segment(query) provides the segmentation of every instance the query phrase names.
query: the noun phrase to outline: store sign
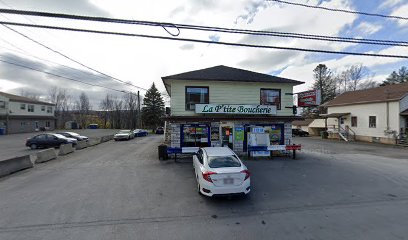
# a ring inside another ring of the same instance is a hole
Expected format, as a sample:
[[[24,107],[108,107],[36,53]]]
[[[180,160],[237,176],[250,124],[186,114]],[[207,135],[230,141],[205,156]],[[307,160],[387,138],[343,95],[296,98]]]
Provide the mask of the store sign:
[[[310,90],[312,91],[307,91],[298,93],[298,107],[302,107],[317,106],[321,104],[321,91],[319,90]]]
[[[196,104],[195,107],[195,111],[196,113],[207,114],[246,114],[255,115],[253,114],[260,115],[275,115],[277,110],[275,105],[251,105],[229,104]]]

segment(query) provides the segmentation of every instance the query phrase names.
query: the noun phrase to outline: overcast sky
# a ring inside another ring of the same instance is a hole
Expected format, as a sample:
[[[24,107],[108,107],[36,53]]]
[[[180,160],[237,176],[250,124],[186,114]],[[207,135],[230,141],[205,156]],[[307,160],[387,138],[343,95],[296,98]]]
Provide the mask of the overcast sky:
[[[112,36],[17,27],[12,28],[90,67],[143,88],[149,88],[154,81],[160,90],[165,91],[160,77],[218,65],[235,67],[307,82],[295,88],[295,92],[308,89],[313,81],[312,72],[316,65],[323,63],[333,70],[338,72],[351,65],[361,63],[367,66],[376,81],[383,81],[392,71],[408,64],[407,60],[386,58],[309,53],[281,50],[256,49],[208,44],[171,41],[131,37]],[[150,1],[128,0],[115,1],[109,0],[0,0],[0,8],[8,8],[140,20],[180,23],[221,27],[303,33],[346,37],[367,38],[408,41],[408,21],[326,11],[259,0],[162,0]],[[0,59],[75,79],[116,89],[130,91],[138,90],[99,75],[38,45],[0,25]],[[68,89],[73,96],[78,96],[82,90],[89,95],[95,108],[106,93],[120,96],[120,93],[67,80],[0,62],[0,91],[20,94],[22,89],[44,96],[50,87],[55,86]],[[408,47],[393,47],[344,43],[333,43],[306,40],[225,34],[182,30],[179,37],[228,42],[245,43],[338,51],[354,51],[389,54],[408,55]],[[331,0],[327,1],[309,0],[287,0],[294,2],[389,15],[408,16],[408,0]],[[166,36],[170,36],[164,29],[157,27],[146,27],[50,19],[0,14],[0,20],[53,25]],[[176,29],[167,29],[173,33]]]

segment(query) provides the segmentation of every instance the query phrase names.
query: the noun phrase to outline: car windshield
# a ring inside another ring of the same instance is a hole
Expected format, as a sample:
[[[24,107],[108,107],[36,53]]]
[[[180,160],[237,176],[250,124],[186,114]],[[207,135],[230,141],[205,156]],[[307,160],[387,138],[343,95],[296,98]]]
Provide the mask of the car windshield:
[[[67,132],[67,134],[69,134],[73,136],[81,136],[79,134],[72,132]]]
[[[232,155],[228,156],[209,156],[208,159],[208,164],[210,168],[215,168],[234,167],[240,167],[241,165],[240,161],[234,156]]]
[[[130,130],[120,130],[119,133],[130,133]]]

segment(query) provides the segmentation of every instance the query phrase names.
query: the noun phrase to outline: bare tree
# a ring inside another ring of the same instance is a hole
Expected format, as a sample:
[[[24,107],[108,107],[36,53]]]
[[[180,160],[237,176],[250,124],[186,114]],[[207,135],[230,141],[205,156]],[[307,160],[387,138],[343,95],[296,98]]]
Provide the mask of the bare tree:
[[[82,128],[86,127],[89,119],[89,114],[91,109],[91,105],[90,105],[88,96],[83,92],[82,92],[79,97],[79,99],[75,104],[75,108],[77,111],[78,116],[78,120]]]
[[[105,98],[101,101],[100,106],[101,110],[103,111],[102,116],[104,120],[104,128],[107,128],[108,121],[112,126],[112,118],[113,100],[113,96],[108,94],[106,94]]]
[[[63,128],[66,121],[70,120],[72,117],[70,113],[70,111],[73,107],[72,100],[72,98],[68,91],[68,90],[55,87],[53,87],[48,90],[48,94],[47,99],[50,102],[55,104],[55,110],[54,112],[57,119],[57,128]]]
[[[368,69],[361,64],[355,64],[343,71],[339,74],[337,74],[335,78],[338,91],[338,94],[349,91],[355,91],[359,89],[364,89],[376,86],[376,84],[373,80],[373,75],[369,74]]]
[[[134,129],[136,128],[137,118],[137,112],[138,102],[137,95],[133,93],[127,93],[123,95],[124,109],[124,113],[126,121],[124,128]]]

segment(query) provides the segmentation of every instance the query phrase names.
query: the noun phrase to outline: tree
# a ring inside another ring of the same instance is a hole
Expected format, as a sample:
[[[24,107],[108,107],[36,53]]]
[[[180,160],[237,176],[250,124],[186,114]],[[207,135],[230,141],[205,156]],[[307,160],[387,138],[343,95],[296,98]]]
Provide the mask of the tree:
[[[78,116],[78,120],[82,128],[84,128],[87,126],[87,122],[89,117],[89,113],[91,109],[91,105],[90,105],[88,96],[83,92],[82,92],[79,97],[79,101],[77,101],[75,105],[75,109],[77,110]]]
[[[71,95],[69,94],[68,90],[55,87],[53,87],[48,90],[48,95],[47,100],[52,103],[55,104],[55,109],[54,113],[56,118],[57,118],[57,128],[64,128],[64,126],[65,122],[71,119],[71,116],[70,111],[73,107]]]
[[[147,91],[143,101],[142,118],[144,125],[145,126],[149,128],[153,129],[160,125],[162,125],[163,122],[161,118],[164,116],[164,102],[162,97],[160,93],[155,86],[154,82],[151,87]]]
[[[314,79],[315,81],[313,85],[313,88],[321,91],[321,96],[322,104],[331,100],[336,96],[336,82],[330,69],[329,70],[325,64],[320,64],[313,70],[314,74]]]
[[[355,64],[335,76],[337,88],[337,95],[349,91],[355,91],[361,89],[365,89],[375,87],[377,84],[373,80],[373,74],[370,74],[367,68],[361,64]]]
[[[398,84],[401,83],[408,82],[408,71],[407,67],[403,66],[398,71],[398,73],[395,71],[392,72],[383,83],[382,85]]]
[[[106,94],[105,98],[101,101],[100,106],[101,110],[103,111],[102,113],[104,121],[104,128],[107,128],[108,121],[111,125],[112,128],[112,118],[113,102],[113,98],[111,95],[107,94]]]

